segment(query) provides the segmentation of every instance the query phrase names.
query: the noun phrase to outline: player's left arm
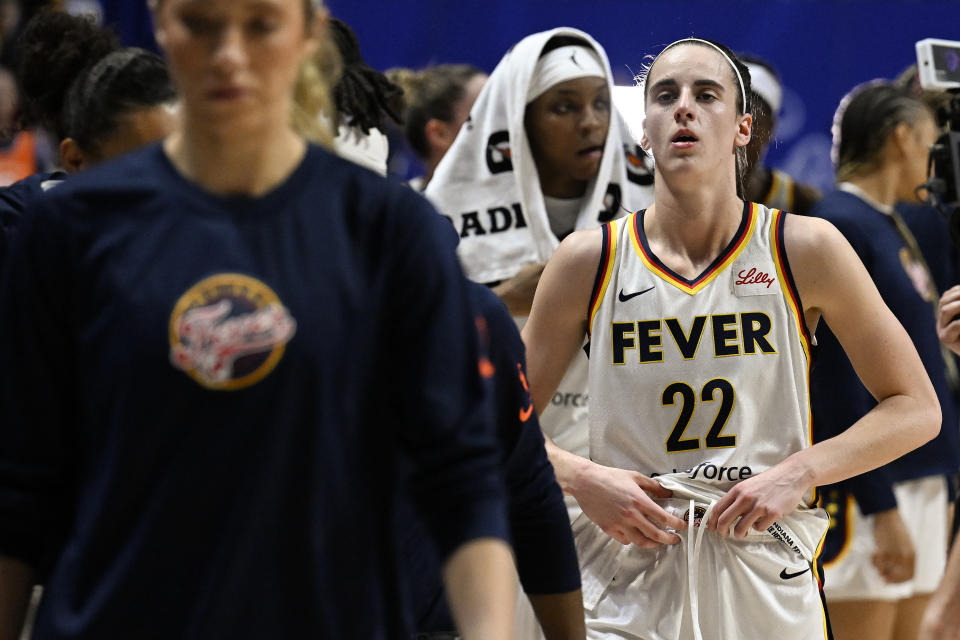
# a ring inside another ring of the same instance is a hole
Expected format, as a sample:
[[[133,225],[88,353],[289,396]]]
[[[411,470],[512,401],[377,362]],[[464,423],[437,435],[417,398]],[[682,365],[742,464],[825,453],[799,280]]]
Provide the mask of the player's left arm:
[[[489,638],[509,638],[514,616],[515,593],[513,585],[516,580],[512,554],[506,544],[501,540],[493,538],[481,538],[468,541],[457,548],[447,559],[442,570],[448,599],[457,626],[465,640],[483,640]]]
[[[420,196],[406,189],[396,191],[397,201],[380,230],[391,250],[381,253],[380,273],[384,275],[384,365],[381,375],[384,399],[390,403],[389,429],[395,431],[400,448],[414,461],[409,483],[411,495],[444,561],[443,574],[450,607],[462,636],[467,640],[511,637],[516,578],[509,540],[503,484],[499,466],[499,451],[479,366],[479,347],[474,315],[469,302],[467,287],[454,252],[450,227]]]
[[[819,218],[788,216],[784,232],[786,249],[809,327],[814,328],[820,318],[828,323],[864,385],[878,401],[876,406],[842,433],[793,454],[770,469],[736,485],[714,507],[707,526],[727,536],[733,526],[733,535],[743,538],[751,528],[764,530],[780,517],[794,510],[811,488],[837,482],[888,463],[935,437],[942,421],[938,399],[909,335],[881,298],[871,278],[851,246],[833,225]]]

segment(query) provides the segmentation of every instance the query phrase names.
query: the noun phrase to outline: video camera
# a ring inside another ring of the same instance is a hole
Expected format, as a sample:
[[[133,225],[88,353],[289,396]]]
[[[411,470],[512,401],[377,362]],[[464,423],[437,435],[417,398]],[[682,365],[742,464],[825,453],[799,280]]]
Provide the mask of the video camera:
[[[941,90],[951,95],[946,106],[938,110],[936,115],[938,126],[947,128],[931,149],[928,168],[929,179],[925,185],[928,192],[928,201],[949,220],[951,233],[954,243],[960,245],[960,169],[960,41],[932,39],[923,39],[916,44],[920,85],[924,90]]]

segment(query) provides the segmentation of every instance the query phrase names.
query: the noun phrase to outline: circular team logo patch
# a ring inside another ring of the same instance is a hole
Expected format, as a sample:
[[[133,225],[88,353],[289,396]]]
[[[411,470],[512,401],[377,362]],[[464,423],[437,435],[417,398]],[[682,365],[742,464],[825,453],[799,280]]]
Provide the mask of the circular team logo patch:
[[[693,521],[692,526],[695,527],[699,527],[701,525],[703,517],[706,515],[706,508],[699,506],[694,507]],[[684,514],[682,518],[685,522],[690,522],[690,510],[688,509]]]
[[[171,363],[204,387],[217,390],[237,390],[253,385],[268,375],[282,358],[286,344],[295,334],[296,322],[274,292],[259,280],[241,274],[227,273],[209,277],[192,286],[177,302],[170,317],[169,331]]]

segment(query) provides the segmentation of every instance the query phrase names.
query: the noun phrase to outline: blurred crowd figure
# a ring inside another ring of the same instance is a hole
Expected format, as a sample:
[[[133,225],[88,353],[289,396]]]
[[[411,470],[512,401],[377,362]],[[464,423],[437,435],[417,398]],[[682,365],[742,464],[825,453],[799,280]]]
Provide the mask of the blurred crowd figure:
[[[777,70],[770,62],[754,56],[741,56],[750,71],[752,80],[753,108],[753,127],[751,140],[747,147],[747,161],[750,168],[746,180],[746,196],[748,200],[793,213],[807,214],[821,195],[816,188],[799,182],[780,169],[768,168],[764,163],[766,151],[775,138],[777,123],[782,103],[783,87]]]
[[[410,181],[411,186],[422,192],[426,188],[436,168],[453,143],[467,118],[488,77],[481,69],[468,64],[440,64],[420,70],[397,68],[391,69],[386,72],[388,78],[404,90],[403,130],[407,143],[423,164],[424,173]]]

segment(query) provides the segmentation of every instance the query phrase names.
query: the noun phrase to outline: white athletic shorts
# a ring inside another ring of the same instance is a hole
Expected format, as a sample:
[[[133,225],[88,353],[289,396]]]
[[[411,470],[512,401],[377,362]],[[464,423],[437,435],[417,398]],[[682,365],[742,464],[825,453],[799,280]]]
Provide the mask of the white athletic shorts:
[[[583,514],[573,526],[582,572],[588,636],[591,640],[614,638],[652,640],[823,640],[828,637],[826,618],[814,561],[827,526],[827,516],[819,509],[793,514],[777,523],[779,534],[752,531],[745,540],[723,538],[699,525],[698,519],[705,519],[707,503],[695,503],[693,515],[695,526],[679,533],[682,543],[649,550],[618,544]],[[690,522],[690,499],[657,500],[669,511]]]
[[[845,517],[838,520],[843,538],[842,547],[836,557],[824,562],[824,591],[828,601],[892,601],[934,592],[945,570],[948,541],[948,493],[945,477],[938,475],[894,484],[894,490],[899,510],[914,543],[916,563],[914,576],[911,580],[900,583],[887,583],[873,565],[871,558],[876,549],[873,533],[874,516],[864,516],[852,496],[847,496]],[[828,535],[835,535],[835,530]]]

